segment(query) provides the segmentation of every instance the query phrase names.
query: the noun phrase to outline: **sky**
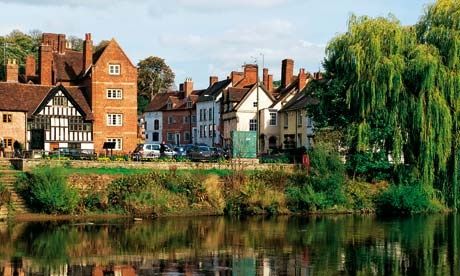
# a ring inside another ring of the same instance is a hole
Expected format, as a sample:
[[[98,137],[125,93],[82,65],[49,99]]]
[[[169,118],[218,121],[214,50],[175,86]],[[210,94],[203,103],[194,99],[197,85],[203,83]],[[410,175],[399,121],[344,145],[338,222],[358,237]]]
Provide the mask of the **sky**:
[[[257,62],[260,68],[267,67],[276,80],[280,78],[281,60],[287,58],[294,59],[296,73],[301,67],[312,73],[320,69],[327,43],[335,36],[346,31],[348,18],[351,14],[373,16],[386,16],[390,13],[394,15],[405,25],[415,24],[422,14],[426,6],[435,0],[224,0],[0,0],[0,35],[4,35],[15,29],[25,32],[35,29],[45,32],[62,33],[83,38],[85,33],[90,32],[95,44],[102,40],[116,39],[134,63],[149,56],[158,56],[164,59],[176,74],[176,84],[183,82],[187,78],[192,78],[196,89],[206,88],[209,83],[209,76],[215,75],[222,79],[226,78],[234,69],[241,71],[244,64]]]

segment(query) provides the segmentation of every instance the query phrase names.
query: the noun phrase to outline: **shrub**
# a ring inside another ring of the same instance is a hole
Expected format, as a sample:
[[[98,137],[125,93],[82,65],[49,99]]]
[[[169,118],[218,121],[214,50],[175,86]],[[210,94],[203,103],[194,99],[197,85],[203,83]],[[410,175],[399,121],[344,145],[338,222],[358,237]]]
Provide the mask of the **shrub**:
[[[291,163],[290,160],[289,156],[285,154],[279,154],[275,155],[271,155],[263,156],[259,159],[260,163],[264,163],[281,164],[287,164]]]
[[[373,182],[383,180],[388,180],[391,175],[391,170],[392,166],[389,162],[385,152],[381,151],[382,152],[360,152],[349,156],[347,160],[347,170],[351,175],[360,177],[367,181]]]
[[[378,213],[383,214],[409,214],[425,212],[437,212],[442,210],[442,205],[436,199],[432,199],[432,194],[420,185],[392,185],[378,196],[375,201]]]
[[[310,211],[314,211],[324,209],[330,205],[325,194],[321,192],[315,192],[311,185],[305,185],[303,186],[294,186],[286,188],[286,194],[288,202],[288,206],[290,210],[298,212]]]
[[[38,211],[53,214],[65,214],[72,213],[75,211],[79,201],[79,195],[76,190],[68,185],[66,176],[63,172],[63,169],[59,167],[54,167],[52,168],[38,168],[29,173],[22,174],[22,176],[17,179],[17,189],[27,201],[30,206]]]

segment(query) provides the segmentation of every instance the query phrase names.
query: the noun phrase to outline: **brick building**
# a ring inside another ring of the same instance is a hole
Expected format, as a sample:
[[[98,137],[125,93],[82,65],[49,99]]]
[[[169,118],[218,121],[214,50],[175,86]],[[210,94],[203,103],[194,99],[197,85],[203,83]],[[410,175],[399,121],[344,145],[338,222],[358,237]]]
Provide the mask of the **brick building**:
[[[25,122],[15,122],[16,126],[24,125],[28,129],[26,134],[15,133],[9,134],[11,138],[25,144],[27,149],[36,149],[51,150],[70,147],[92,150],[103,153],[103,144],[107,141],[115,142],[116,146],[115,151],[126,153],[133,150],[137,143],[137,69],[114,39],[94,51],[90,33],[85,35],[83,51],[77,51],[73,50],[63,34],[43,33],[39,54],[38,67],[33,56],[27,56],[24,75],[18,75],[18,67],[16,62],[9,62],[7,67],[6,82],[0,82],[0,112],[26,112]],[[9,106],[6,103],[11,96],[22,100]],[[0,124],[0,136],[4,134],[5,125]],[[21,118],[18,113],[15,118]]]
[[[193,90],[193,81],[187,78],[184,83],[180,85],[179,91],[170,92],[157,94],[152,100],[145,112],[146,128],[146,142],[160,142],[164,141],[169,144],[188,144],[197,142],[196,115],[196,103],[199,97],[205,90]]]

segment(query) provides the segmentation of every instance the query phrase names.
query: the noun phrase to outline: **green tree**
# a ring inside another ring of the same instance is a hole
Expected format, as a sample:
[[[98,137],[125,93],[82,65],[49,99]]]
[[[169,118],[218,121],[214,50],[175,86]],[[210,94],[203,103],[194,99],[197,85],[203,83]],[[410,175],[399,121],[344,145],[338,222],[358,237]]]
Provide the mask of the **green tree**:
[[[327,125],[338,127],[343,123],[347,136],[348,155],[363,154],[372,158],[375,154],[381,160],[382,156],[390,155],[396,164],[404,162],[406,166],[415,168],[425,190],[430,191],[434,188],[441,190],[452,207],[457,207],[458,187],[459,138],[460,76],[460,31],[460,3],[452,0],[440,0],[429,7],[417,26],[403,27],[397,19],[392,16],[387,18],[351,17],[347,32],[334,38],[328,45],[324,64],[327,80],[314,91],[322,101],[329,100],[319,105],[316,113],[325,117],[332,108],[338,107],[339,113],[333,111],[330,120],[322,120]]]
[[[41,32],[37,30],[32,30],[30,34],[26,34],[18,30],[14,30],[5,36],[0,36],[1,58],[0,79],[4,80],[5,76],[5,64],[8,59],[16,59],[19,64],[20,73],[24,71],[25,57],[30,54],[34,54],[37,59],[39,44],[40,46]],[[40,39],[37,39],[38,36]]]
[[[164,59],[155,56],[151,56],[147,58],[142,60],[138,64],[138,96],[148,100],[149,103],[157,93],[165,92],[173,85],[174,81],[175,75],[169,66],[166,64]],[[145,106],[138,109],[141,114]],[[146,101],[144,101],[137,101],[142,103]]]

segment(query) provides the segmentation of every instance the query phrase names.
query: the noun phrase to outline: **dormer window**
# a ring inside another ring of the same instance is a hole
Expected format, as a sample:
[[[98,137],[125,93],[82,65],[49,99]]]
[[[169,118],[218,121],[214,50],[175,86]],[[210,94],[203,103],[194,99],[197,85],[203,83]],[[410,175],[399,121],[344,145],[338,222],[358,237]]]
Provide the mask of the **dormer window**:
[[[171,110],[173,106],[171,102],[168,102],[167,105],[167,109],[170,110]]]
[[[109,64],[109,75],[120,75],[121,69],[121,68],[120,64]]]
[[[192,101],[188,100],[186,106],[188,108],[192,108],[193,104]]]

